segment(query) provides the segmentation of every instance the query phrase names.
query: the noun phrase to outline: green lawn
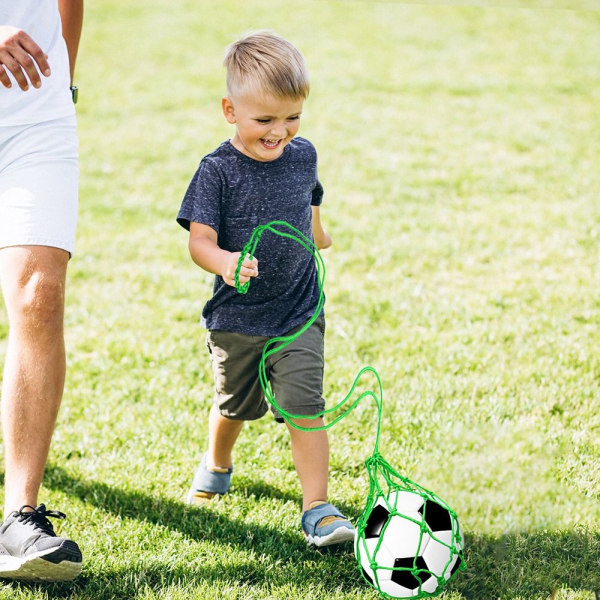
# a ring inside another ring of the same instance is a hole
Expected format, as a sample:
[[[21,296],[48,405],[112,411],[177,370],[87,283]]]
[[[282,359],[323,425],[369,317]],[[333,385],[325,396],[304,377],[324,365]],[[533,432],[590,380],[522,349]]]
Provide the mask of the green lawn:
[[[212,277],[194,266],[187,253],[187,235],[174,221],[183,194],[200,158],[233,133],[219,112],[224,76],[221,64],[224,47],[246,30],[272,27],[304,52],[313,81],[300,132],[318,148],[320,174],[326,193],[321,215],[335,242],[325,254],[328,327],[325,388],[329,407],[345,395],[359,369],[370,363],[382,374],[386,400],[380,452],[395,468],[443,497],[457,512],[466,535],[467,567],[441,596],[446,600],[593,600],[600,591],[600,110],[600,11],[547,10],[560,2],[518,2],[522,8],[455,7],[366,1],[209,0],[98,0],[88,3],[78,71],[82,179],[78,247],[69,271],[67,329],[69,373],[41,500],[69,514],[59,530],[79,541],[85,556],[83,576],[70,585],[1,585],[0,599],[374,600],[378,597],[361,579],[351,550],[322,554],[306,548],[299,527],[300,492],[291,461],[287,432],[268,418],[249,425],[238,443],[232,493],[202,511],[184,506],[183,499],[206,439],[206,417],[212,395],[212,377],[198,315],[212,288]],[[366,500],[367,480],[363,463],[374,447],[375,407],[367,402],[332,430],[331,499],[356,520]],[[4,352],[7,323],[0,313],[0,355]]]

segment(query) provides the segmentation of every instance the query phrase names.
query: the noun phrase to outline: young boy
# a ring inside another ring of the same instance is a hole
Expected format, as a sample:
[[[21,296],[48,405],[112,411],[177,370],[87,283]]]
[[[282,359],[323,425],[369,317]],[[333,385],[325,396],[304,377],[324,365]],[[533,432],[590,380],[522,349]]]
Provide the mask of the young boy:
[[[256,226],[275,220],[285,220],[313,240],[318,248],[327,248],[333,242],[320,222],[319,209],[324,191],[317,177],[317,155],[310,141],[296,137],[309,84],[303,57],[292,44],[271,32],[253,32],[228,47],[226,54],[227,94],[222,100],[222,110],[227,121],[235,126],[235,135],[202,160],[186,192],[177,221],[190,232],[189,248],[192,259],[202,268],[216,275],[212,297],[202,311],[202,324],[208,329],[207,344],[213,364],[216,388],[215,400],[210,412],[208,449],[201,460],[186,501],[198,505],[228,491],[233,468],[232,450],[245,421],[261,418],[268,410],[257,372],[263,347],[268,339],[299,330],[315,311],[319,293],[313,256],[297,243],[277,236],[264,235],[253,258],[245,257],[238,279],[242,284],[252,279],[247,295],[237,293],[234,279],[240,253]],[[351,523],[327,499],[329,449],[326,431],[302,431],[289,425],[293,458],[303,491],[302,526],[308,542],[320,547],[350,540],[355,536]],[[311,416],[325,409],[322,396],[324,357],[324,314],[283,352],[271,356],[266,366],[270,383],[278,404],[291,414]],[[323,425],[323,419],[299,419],[294,422],[304,428]],[[278,422],[284,420],[272,409]]]

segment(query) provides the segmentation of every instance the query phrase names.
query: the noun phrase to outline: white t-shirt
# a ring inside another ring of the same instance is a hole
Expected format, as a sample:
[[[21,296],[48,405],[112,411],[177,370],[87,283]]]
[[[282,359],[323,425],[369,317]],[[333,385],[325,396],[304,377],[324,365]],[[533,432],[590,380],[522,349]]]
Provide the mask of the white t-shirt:
[[[56,119],[72,115],[74,111],[70,90],[70,78],[68,54],[63,35],[57,0],[0,0],[0,25],[9,25],[24,30],[40,47],[47,54],[51,70],[51,77],[41,76],[42,86],[36,90],[30,83],[28,91],[22,91],[8,70],[12,84],[12,88],[6,88],[0,83],[0,126],[21,125]]]

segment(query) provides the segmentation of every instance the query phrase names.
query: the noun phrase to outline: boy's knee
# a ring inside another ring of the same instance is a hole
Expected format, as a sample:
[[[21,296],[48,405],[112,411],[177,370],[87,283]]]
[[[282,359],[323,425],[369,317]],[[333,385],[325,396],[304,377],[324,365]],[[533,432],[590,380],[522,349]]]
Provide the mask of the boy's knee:
[[[312,419],[310,418],[298,418],[290,419],[287,425],[290,430],[303,431],[310,433],[317,431],[324,431],[324,421],[322,417]]]

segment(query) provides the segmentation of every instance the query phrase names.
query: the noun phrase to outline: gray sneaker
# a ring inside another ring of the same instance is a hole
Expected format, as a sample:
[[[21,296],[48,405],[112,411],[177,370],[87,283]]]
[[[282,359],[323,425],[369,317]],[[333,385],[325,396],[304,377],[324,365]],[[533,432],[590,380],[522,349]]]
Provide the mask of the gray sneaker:
[[[32,581],[65,581],[73,579],[82,571],[82,555],[77,544],[70,540],[56,536],[48,517],[64,519],[66,514],[58,511],[48,511],[43,503],[36,508],[27,505],[9,515],[0,527],[0,578],[5,578]]]

